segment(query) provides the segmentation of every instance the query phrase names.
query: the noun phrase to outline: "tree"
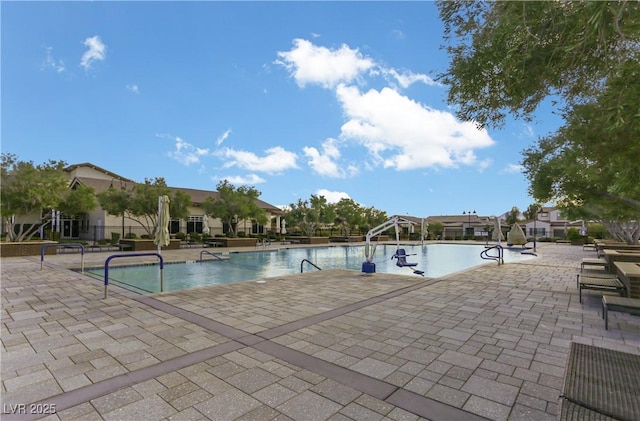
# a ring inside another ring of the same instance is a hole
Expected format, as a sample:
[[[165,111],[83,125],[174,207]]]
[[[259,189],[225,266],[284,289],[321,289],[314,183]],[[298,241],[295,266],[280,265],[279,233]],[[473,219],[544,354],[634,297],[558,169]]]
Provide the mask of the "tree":
[[[217,197],[209,197],[202,203],[202,207],[207,214],[220,219],[229,227],[228,235],[234,238],[237,234],[236,227],[236,223],[241,220],[254,220],[261,225],[265,225],[268,221],[268,216],[265,210],[258,206],[257,201],[261,193],[253,187],[243,186],[235,187],[226,179],[218,183],[217,188]]]
[[[87,187],[79,187],[74,190],[69,189],[69,181],[65,174],[66,162],[50,160],[44,164],[36,165],[32,162],[19,161],[18,157],[13,154],[2,154],[0,161],[0,173],[2,181],[2,188],[0,192],[0,200],[2,204],[0,211],[7,234],[7,241],[26,241],[31,239],[39,230],[41,226],[45,227],[51,224],[52,213],[49,211],[54,209],[69,217],[77,216],[90,211],[95,207],[94,191]],[[34,216],[39,223],[34,223]]]
[[[333,207],[329,204],[324,196],[311,195],[310,199],[305,201],[299,199],[297,203],[289,205],[290,209],[287,215],[287,220],[293,222],[306,236],[311,237],[317,228],[324,224],[329,224],[335,220],[335,213]]]
[[[113,186],[97,195],[101,207],[110,214],[120,216],[125,215],[128,219],[137,223],[143,227],[149,237],[153,237],[157,225],[158,213],[158,197],[165,195],[170,196],[170,214],[172,218],[186,218],[188,214],[188,209],[191,204],[191,197],[184,192],[167,187],[165,179],[160,176],[153,179],[145,179],[144,183],[136,183],[130,188],[117,188]]]
[[[442,222],[436,221],[437,222],[430,223],[428,227],[429,237],[432,239],[436,239],[441,238],[444,228],[444,226]]]
[[[365,222],[365,213],[363,208],[351,198],[343,198],[333,206],[336,217],[335,220],[336,225],[341,231],[342,235],[349,236],[354,228],[355,229],[362,228]]]
[[[506,218],[506,222],[508,225],[512,225],[518,222],[520,212],[518,208],[514,206],[511,210],[507,215]]]
[[[447,71],[438,76],[439,80],[449,86],[448,98],[450,102],[459,106],[457,113],[463,120],[474,120],[480,124],[497,126],[504,122],[507,112],[519,117],[529,118],[541,102],[549,96],[557,96],[567,107],[582,103],[597,94],[608,79],[622,74],[621,69],[634,61],[636,69],[640,53],[637,44],[640,39],[640,3],[630,1],[496,2],[480,1],[439,1],[437,5],[444,25],[444,41],[449,44],[445,48],[452,58]],[[610,116],[616,115],[620,109],[603,110]],[[635,110],[626,110],[625,114],[630,117]],[[621,107],[626,102],[621,98]]]
[[[537,145],[523,152],[523,165],[530,182],[530,194],[540,202],[555,201],[564,214],[581,216],[603,221],[614,237],[636,242],[640,233],[640,114],[640,47],[640,3],[628,1],[604,2],[587,1],[541,2],[441,2],[437,3],[445,26],[446,49],[451,55],[450,66],[438,79],[450,86],[448,100],[457,106],[457,116],[466,120],[474,120],[480,125],[501,126],[509,113],[529,120],[543,100],[552,100],[566,123],[555,133],[539,140]]]
[[[534,203],[529,205],[527,209],[523,213],[525,219],[529,220],[533,220],[537,219],[537,215],[541,209],[541,205],[537,203]]]

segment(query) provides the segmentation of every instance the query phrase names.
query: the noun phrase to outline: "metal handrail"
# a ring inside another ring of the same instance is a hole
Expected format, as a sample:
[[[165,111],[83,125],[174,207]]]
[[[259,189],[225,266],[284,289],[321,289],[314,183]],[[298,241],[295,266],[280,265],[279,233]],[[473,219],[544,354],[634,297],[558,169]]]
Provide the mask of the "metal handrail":
[[[127,257],[150,256],[157,256],[160,260],[160,292],[164,292],[164,275],[163,271],[164,267],[164,260],[160,253],[131,253],[129,254],[122,254],[112,255],[107,258],[105,262],[104,281],[104,299],[106,299],[108,295],[108,288],[109,280],[108,276],[109,264],[112,259],[116,258]]]
[[[312,262],[307,259],[303,259],[301,262],[300,267],[300,273],[303,273],[303,264],[306,262],[313,266],[314,267],[319,270],[323,270],[321,268],[316,265]]]
[[[495,260],[497,261],[499,265],[504,263],[504,251],[502,246],[501,245],[497,245],[495,246],[489,247],[484,250],[480,253],[480,257],[483,259],[488,260]],[[488,254],[489,250],[491,250],[494,249],[498,250],[498,254],[497,256]]]
[[[41,260],[40,270],[44,269],[43,268],[44,256],[44,250],[49,247],[53,247],[74,248],[81,248],[81,271],[84,272],[84,252],[85,250],[84,245],[77,243],[67,243],[65,244],[51,244],[43,245],[40,250]]]
[[[210,252],[206,250],[202,250],[200,253],[200,258],[199,263],[202,263],[203,261],[203,254],[208,254],[220,260],[225,260],[220,255]]]

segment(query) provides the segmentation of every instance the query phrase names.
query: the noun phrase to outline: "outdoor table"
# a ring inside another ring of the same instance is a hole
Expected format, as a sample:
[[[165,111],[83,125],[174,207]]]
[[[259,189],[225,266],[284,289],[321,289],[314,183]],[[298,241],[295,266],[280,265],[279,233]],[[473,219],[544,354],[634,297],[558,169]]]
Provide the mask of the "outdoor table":
[[[628,297],[633,298],[640,298],[640,263],[632,262],[615,262],[614,265],[616,269],[618,278],[626,285]]]

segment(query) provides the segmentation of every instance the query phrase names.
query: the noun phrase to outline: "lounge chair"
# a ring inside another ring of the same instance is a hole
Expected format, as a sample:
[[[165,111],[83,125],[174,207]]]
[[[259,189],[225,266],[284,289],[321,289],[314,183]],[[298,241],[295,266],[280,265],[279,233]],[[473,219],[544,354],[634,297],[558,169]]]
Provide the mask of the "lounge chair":
[[[631,298],[623,297],[603,296],[603,302],[602,300],[603,310],[603,317],[605,321],[605,329],[608,330],[608,311],[614,311],[623,312],[631,314],[640,315],[640,299]]]
[[[591,290],[596,290],[608,292],[615,292],[621,295],[626,295],[626,286],[614,275],[609,275],[605,274],[596,276],[588,276],[577,274],[577,287],[579,291],[579,302],[582,303],[582,289]]]
[[[636,420],[640,419],[640,375],[640,355],[633,354],[572,342],[570,348],[565,374],[557,420]]]
[[[608,263],[605,259],[601,258],[583,258],[580,267],[581,272],[583,271],[585,266],[593,266],[597,267],[602,268],[605,270],[609,269],[608,268]]]

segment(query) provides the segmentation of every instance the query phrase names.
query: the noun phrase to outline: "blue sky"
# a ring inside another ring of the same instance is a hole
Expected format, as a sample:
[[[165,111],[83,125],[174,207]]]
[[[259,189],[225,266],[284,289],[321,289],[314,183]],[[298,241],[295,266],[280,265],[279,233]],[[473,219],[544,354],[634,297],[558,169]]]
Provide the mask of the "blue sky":
[[[521,151],[558,126],[560,120],[545,109],[539,111],[534,122],[510,121],[500,130],[477,130],[472,123],[458,121],[446,101],[446,88],[433,80],[447,66],[448,58],[442,49],[442,25],[433,2],[1,2],[2,60],[1,152],[17,154],[20,159],[41,164],[51,158],[73,164],[89,162],[136,181],[163,176],[170,186],[214,190],[220,179],[256,187],[264,201],[280,206],[323,194],[331,203],[345,197],[392,214],[419,216],[460,214],[465,210],[475,210],[482,215],[499,215],[516,206],[523,210],[534,201],[527,194],[528,184],[520,169]]]

